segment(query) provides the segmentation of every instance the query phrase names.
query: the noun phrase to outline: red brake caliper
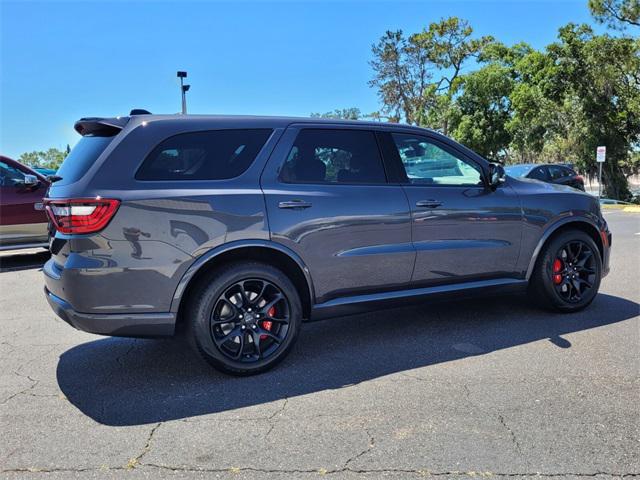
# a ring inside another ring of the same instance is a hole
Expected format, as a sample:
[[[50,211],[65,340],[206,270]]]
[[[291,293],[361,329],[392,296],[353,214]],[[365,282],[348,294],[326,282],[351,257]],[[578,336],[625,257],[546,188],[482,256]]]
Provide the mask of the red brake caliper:
[[[562,269],[562,265],[563,267],[562,261],[559,259],[555,259],[553,263],[552,269],[553,271],[553,275],[552,277],[554,284],[559,285],[562,281],[562,275],[559,273]]]
[[[265,330],[270,331],[272,327],[272,321],[267,320],[263,320],[265,321],[262,321],[262,326]],[[274,317],[276,313],[276,311],[275,306],[273,306],[268,310],[267,315],[270,317]],[[267,335],[262,335],[260,336],[261,340],[267,339]]]

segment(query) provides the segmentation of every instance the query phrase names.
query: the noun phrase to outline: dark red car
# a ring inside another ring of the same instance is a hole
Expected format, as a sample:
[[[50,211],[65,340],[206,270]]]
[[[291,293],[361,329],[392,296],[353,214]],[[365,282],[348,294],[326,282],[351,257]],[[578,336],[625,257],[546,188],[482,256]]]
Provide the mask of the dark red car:
[[[43,176],[23,164],[4,156],[0,156],[0,251],[22,248],[47,247],[48,235],[48,223],[46,213],[40,208],[42,201],[50,182]]]

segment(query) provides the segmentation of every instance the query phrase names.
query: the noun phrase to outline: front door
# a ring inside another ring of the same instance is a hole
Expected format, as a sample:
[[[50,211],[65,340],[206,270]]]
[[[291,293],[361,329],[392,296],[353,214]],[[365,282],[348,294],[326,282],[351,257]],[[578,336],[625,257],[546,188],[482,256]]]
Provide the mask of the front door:
[[[505,184],[495,189],[488,188],[484,182],[482,165],[454,146],[443,143],[438,138],[407,133],[391,133],[386,138],[391,137],[397,161],[402,165],[405,188],[412,212],[413,243],[417,253],[416,262],[412,280],[415,285],[429,285],[514,276],[519,253],[522,230],[522,214],[517,194]]]
[[[391,289],[406,288],[410,282],[415,256],[411,241],[411,227],[410,212],[406,196],[401,186],[388,184],[375,133],[371,130],[340,126],[304,126],[289,127],[273,153],[262,177],[262,186],[265,196],[272,240],[289,248],[299,255],[309,269],[313,282],[316,303],[321,303],[332,298],[376,291],[382,288]]]
[[[0,217],[0,246],[45,242],[47,238],[47,219],[44,211],[35,210],[35,204],[42,201],[45,191],[45,185],[24,186],[25,173],[16,167],[4,161],[0,161],[0,196],[2,213]]]

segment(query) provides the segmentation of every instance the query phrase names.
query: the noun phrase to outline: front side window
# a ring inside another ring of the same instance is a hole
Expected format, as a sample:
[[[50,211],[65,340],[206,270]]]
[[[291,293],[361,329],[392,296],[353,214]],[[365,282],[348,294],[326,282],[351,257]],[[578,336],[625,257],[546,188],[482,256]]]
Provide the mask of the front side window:
[[[410,184],[428,185],[469,186],[482,185],[482,177],[479,167],[464,159],[445,150],[424,137],[407,134],[392,133],[392,136]]]
[[[567,170],[562,167],[556,166],[548,166],[549,170],[550,178],[553,180],[561,179],[562,178],[568,176],[568,174]]]
[[[24,173],[18,169],[4,162],[0,162],[0,186],[4,187],[8,187],[15,186],[24,181],[25,177]]]
[[[194,132],[176,135],[164,140],[149,154],[136,174],[137,180],[217,180],[234,178],[245,172],[253,162],[271,134],[272,129],[245,129],[241,130],[225,130]]]
[[[324,183],[365,184],[386,183],[386,177],[374,133],[369,131],[357,130],[302,129],[298,135],[281,171],[280,178],[287,183]]]

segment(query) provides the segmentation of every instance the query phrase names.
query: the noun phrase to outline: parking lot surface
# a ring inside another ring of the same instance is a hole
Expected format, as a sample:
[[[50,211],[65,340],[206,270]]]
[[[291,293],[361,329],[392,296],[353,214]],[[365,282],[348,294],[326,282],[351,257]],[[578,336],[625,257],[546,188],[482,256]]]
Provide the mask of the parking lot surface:
[[[43,297],[40,266],[47,254],[2,257],[0,321],[0,477],[5,478],[278,478],[379,478],[545,476],[610,478],[640,476],[640,306],[640,215],[613,210],[605,215],[613,232],[612,268],[592,306],[582,313],[562,315],[539,310],[524,297],[498,297],[397,309],[307,324],[295,349],[279,368],[257,377],[233,378],[217,373],[194,356],[180,341],[106,338],[78,332],[54,316]]]

